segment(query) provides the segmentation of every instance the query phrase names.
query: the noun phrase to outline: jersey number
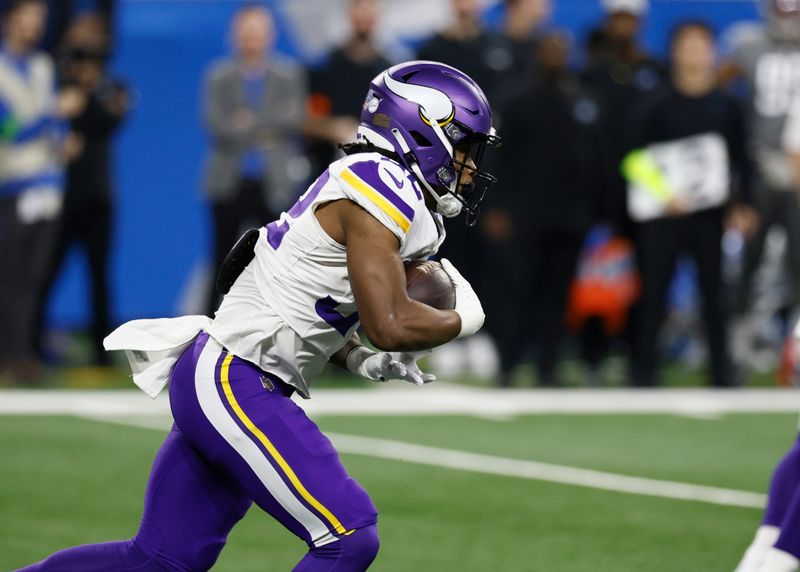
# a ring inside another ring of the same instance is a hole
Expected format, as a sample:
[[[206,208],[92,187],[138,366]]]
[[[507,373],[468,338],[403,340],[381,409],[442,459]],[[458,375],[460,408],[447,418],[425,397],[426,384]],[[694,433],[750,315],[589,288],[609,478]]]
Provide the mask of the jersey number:
[[[330,176],[327,169],[315,182],[297,201],[287,213],[282,214],[279,220],[272,222],[267,225],[267,241],[275,251],[279,248],[285,235],[288,231],[290,227],[289,218],[297,219],[306,211],[316,198],[323,187],[327,182]]]
[[[359,317],[357,310],[348,316],[342,315],[337,309],[339,303],[330,296],[326,297],[317,301],[315,307],[317,314],[327,323],[344,337],[354,325],[358,323]]]

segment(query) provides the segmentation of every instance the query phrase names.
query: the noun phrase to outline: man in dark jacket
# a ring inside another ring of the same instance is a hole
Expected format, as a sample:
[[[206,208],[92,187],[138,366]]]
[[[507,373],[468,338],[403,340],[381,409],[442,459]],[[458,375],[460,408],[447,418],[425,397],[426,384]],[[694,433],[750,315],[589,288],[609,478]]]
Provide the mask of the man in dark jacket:
[[[504,333],[500,338],[503,381],[507,383],[509,374],[520,358],[529,334],[533,334],[538,346],[537,366],[540,383],[548,385],[557,383],[555,371],[564,330],[564,318],[567,296],[584,236],[595,218],[597,196],[601,195],[605,178],[600,143],[601,108],[597,99],[579,83],[578,78],[567,69],[568,42],[564,33],[555,32],[542,37],[536,52],[542,78],[534,86],[510,100],[503,113],[504,140],[500,160],[505,177],[502,200],[498,192],[497,209],[504,210],[513,228],[516,257],[519,265],[508,300],[501,322]]]

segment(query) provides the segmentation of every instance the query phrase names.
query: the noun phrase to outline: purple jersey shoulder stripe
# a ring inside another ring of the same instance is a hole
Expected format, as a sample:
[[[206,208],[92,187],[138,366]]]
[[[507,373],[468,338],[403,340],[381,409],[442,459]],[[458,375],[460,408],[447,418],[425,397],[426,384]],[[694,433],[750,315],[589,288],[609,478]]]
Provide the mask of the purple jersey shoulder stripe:
[[[413,208],[406,202],[382,180],[378,172],[379,163],[371,160],[354,163],[348,168],[370,187],[376,191],[385,198],[401,212],[409,221],[413,221],[415,212]],[[413,188],[411,181],[404,179],[398,182],[398,187],[402,189],[405,185],[409,185],[409,188]],[[395,180],[393,176],[389,173],[392,179]]]

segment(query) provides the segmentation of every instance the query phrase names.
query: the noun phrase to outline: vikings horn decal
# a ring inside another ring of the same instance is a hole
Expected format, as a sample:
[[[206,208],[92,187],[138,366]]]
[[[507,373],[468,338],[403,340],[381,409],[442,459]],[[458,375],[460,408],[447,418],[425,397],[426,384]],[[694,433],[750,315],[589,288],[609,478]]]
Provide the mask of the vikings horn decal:
[[[420,115],[425,122],[429,123],[434,120],[442,127],[453,119],[455,112],[455,107],[449,98],[442,92],[434,88],[397,81],[387,72],[383,73],[385,86],[399,96],[420,106]]]

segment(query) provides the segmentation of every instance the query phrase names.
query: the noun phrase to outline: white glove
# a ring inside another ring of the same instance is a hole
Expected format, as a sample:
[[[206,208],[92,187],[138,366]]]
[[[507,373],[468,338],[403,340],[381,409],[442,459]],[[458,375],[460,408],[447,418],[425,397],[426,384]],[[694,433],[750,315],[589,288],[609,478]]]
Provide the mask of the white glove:
[[[455,289],[455,310],[461,318],[461,329],[458,338],[461,338],[473,335],[482,327],[485,319],[485,314],[479,299],[469,283],[457,270],[449,260],[443,258],[441,261],[442,266],[453,282]]]
[[[346,365],[348,370],[371,380],[383,382],[394,379],[407,381],[416,385],[422,385],[433,381],[437,378],[432,374],[423,373],[415,362],[422,355],[405,352],[374,352],[363,346],[360,346],[350,351],[346,358]]]

